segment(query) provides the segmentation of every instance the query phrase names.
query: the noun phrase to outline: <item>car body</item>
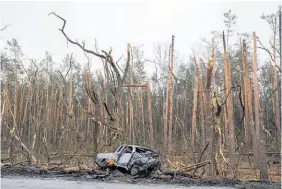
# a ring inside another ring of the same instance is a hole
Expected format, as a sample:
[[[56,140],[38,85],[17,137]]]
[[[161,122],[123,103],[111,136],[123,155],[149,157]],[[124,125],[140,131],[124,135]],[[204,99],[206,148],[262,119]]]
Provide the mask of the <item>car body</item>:
[[[106,162],[107,162],[107,160],[111,159],[115,160],[118,169],[123,169],[128,172],[132,175],[136,175],[142,172],[146,172],[149,173],[157,169],[160,163],[158,154],[152,150],[147,148],[135,145],[130,145],[124,144],[119,147],[115,152],[111,153],[99,153],[96,158],[95,162],[99,167],[103,168],[107,168],[108,166]]]

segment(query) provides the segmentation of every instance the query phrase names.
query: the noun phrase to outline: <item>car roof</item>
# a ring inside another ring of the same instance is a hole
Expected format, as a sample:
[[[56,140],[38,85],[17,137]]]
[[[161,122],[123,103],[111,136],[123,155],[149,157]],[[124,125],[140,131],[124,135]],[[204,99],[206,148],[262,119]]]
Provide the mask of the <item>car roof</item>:
[[[136,145],[131,145],[125,144],[122,146],[128,145],[126,146],[131,146],[137,148],[142,148],[147,150],[154,151],[150,149],[142,146]]]

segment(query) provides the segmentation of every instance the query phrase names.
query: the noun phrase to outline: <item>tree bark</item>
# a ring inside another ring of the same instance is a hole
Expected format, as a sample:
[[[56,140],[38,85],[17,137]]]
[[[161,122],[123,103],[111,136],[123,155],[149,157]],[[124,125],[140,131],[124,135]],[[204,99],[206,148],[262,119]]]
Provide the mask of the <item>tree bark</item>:
[[[168,111],[169,107],[168,109],[169,93],[169,87],[166,87],[166,97],[164,111],[164,151],[166,155],[168,144],[168,139],[167,141],[168,133]]]
[[[229,157],[231,166],[233,166],[234,167],[236,163],[235,146],[235,135],[234,131],[233,112],[232,92],[231,83],[231,74],[230,61],[228,53],[226,49],[225,38],[224,33],[223,31],[223,35],[224,55],[224,65],[225,87],[226,85],[225,95],[227,99],[227,110],[228,130],[228,134],[229,132],[227,139],[228,137],[229,149]]]
[[[173,127],[172,129],[173,115],[173,70],[174,60],[174,36],[172,36],[171,51],[170,69],[169,82],[169,112],[168,129],[168,151],[169,157],[171,157],[173,149],[172,146],[172,133]]]
[[[195,149],[195,143],[196,127],[197,110],[198,100],[198,93],[199,89],[198,91],[199,84],[198,75],[197,73],[196,78],[194,90],[193,101],[193,110],[192,121],[191,138],[191,145],[193,149],[194,151]],[[195,65],[197,65],[196,61],[196,57],[194,57]],[[198,70],[197,68],[197,72],[198,74]]]
[[[278,83],[277,74],[277,70],[276,65],[277,67],[276,58],[276,30],[274,30],[273,45],[273,61],[273,89],[275,92],[275,97],[273,101],[274,111],[275,120],[275,124],[279,134],[281,135],[280,119],[279,102],[279,96]],[[276,27],[276,24],[275,25]]]
[[[253,32],[253,72],[254,92],[254,98],[255,118],[255,122],[256,128],[255,126],[256,133],[255,137],[256,139],[256,143],[257,149],[253,150],[255,151],[255,164],[260,166],[260,175],[261,179],[266,179],[268,178],[267,167],[267,159],[265,149],[265,134],[263,130],[263,125],[260,119],[261,117],[260,108],[260,104],[258,86],[257,62],[257,47],[256,36],[256,32]],[[260,136],[262,136],[262,139],[260,139]]]
[[[205,110],[204,103],[204,94],[202,80],[199,66],[195,58],[195,64],[197,72],[197,76],[198,90],[199,101],[200,111],[200,121],[201,137],[200,141],[201,145],[201,149],[204,149],[206,145],[206,137],[205,122],[206,118],[205,117],[205,113],[204,108]]]
[[[196,69],[196,75],[197,73],[196,80],[196,84],[198,89],[197,94],[199,101],[199,113],[200,121],[199,119],[200,125],[200,129],[201,133],[200,138],[200,146],[203,150],[206,145],[205,127],[205,121],[203,99],[203,88],[201,76],[200,70],[197,59],[194,55],[194,61]]]
[[[150,142],[150,146],[153,150],[154,146],[154,131],[152,117],[152,112],[151,101],[150,92],[151,94],[150,88],[150,84],[151,83],[147,82],[147,87],[148,103],[148,108],[149,124],[149,130]]]
[[[214,48],[212,45],[212,56],[211,60],[209,60],[207,69],[207,73],[206,84],[204,93],[206,118],[206,126],[205,124],[206,130],[206,139],[210,144],[207,150],[207,152],[206,159],[210,159],[211,160],[211,164],[207,172],[207,175],[210,176],[214,177],[216,174],[215,156],[216,152],[215,145],[215,134],[213,121],[212,106],[210,92],[212,78],[214,65],[215,62],[214,57]]]
[[[242,98],[244,105],[244,133],[245,141],[248,149],[249,147],[250,149],[250,137],[249,139],[250,131],[249,122],[248,105],[248,96],[246,88],[247,88],[247,80],[248,80],[246,72],[249,71],[245,69],[248,68],[244,65],[246,64],[244,60],[244,56],[242,42],[240,39],[242,54],[242,71],[243,69],[242,78]]]
[[[260,179],[265,180],[269,179],[268,178],[268,165],[266,149],[266,132],[264,130],[264,125],[262,122],[260,128],[260,145],[259,143],[260,149]],[[263,111],[261,111],[263,108],[263,103],[261,103],[260,116],[260,120],[263,120]]]
[[[13,115],[13,132],[15,132],[16,128],[17,130],[17,108],[18,102],[17,104],[18,94],[18,74],[16,69],[16,71],[14,81],[15,85],[14,86],[14,98]],[[14,137],[14,133],[12,133],[11,131],[11,140],[10,151],[11,165],[13,166],[15,162],[14,163],[14,159],[15,155],[14,156],[15,151],[15,147],[14,145],[15,141]]]
[[[260,118],[259,111],[259,98],[258,83],[257,64],[257,57],[256,59],[257,51],[256,38],[256,34],[257,33],[253,32],[253,77],[254,95],[254,105],[255,129],[255,140],[254,140],[256,148],[254,148],[255,155],[254,156],[255,160],[254,161],[256,166],[259,167],[259,159],[260,153],[259,154],[260,147],[259,149],[260,131],[260,123],[259,116]]]
[[[131,86],[129,89],[129,102],[130,118],[130,130],[132,138],[130,138],[131,141],[134,145],[136,141],[135,140],[135,129],[134,118],[133,101],[133,90]],[[130,84],[133,84],[133,54],[131,57],[130,74]],[[131,53],[132,55],[132,52]]]
[[[248,68],[247,55],[246,42],[247,41],[243,40],[243,62],[244,66],[245,92],[245,115],[247,115],[249,122],[248,124],[250,129],[250,134],[253,147],[253,150],[257,149],[256,146],[255,136],[255,132],[253,116],[252,97],[252,87],[250,81]]]

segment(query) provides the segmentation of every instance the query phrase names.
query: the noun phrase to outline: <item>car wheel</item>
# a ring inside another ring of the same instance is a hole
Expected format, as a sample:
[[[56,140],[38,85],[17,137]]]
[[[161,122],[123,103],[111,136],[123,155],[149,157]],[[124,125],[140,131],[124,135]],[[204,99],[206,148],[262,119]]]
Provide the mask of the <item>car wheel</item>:
[[[130,170],[130,174],[133,176],[136,176],[137,175],[139,171],[137,166],[133,166]]]

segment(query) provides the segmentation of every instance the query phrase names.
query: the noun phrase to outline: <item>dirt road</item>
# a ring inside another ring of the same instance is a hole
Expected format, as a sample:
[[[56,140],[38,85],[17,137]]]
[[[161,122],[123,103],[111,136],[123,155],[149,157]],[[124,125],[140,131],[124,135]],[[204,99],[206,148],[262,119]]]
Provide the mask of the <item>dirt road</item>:
[[[147,185],[149,184],[143,185],[128,184],[120,183],[111,183],[99,182],[93,181],[95,182],[81,181],[70,181],[59,179],[51,179],[29,178],[22,178],[18,177],[20,178],[1,178],[1,188],[4,189],[11,189],[9,188],[18,189],[39,189],[37,188],[44,189],[66,189],[64,188],[71,189],[114,189],[118,188],[129,189],[180,189],[188,188],[186,189],[219,189],[228,188],[226,187],[194,187],[192,186],[188,187],[172,185]],[[231,189],[233,188],[229,188],[227,189]]]

